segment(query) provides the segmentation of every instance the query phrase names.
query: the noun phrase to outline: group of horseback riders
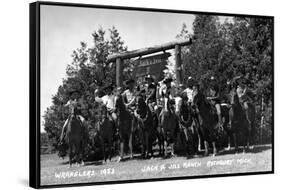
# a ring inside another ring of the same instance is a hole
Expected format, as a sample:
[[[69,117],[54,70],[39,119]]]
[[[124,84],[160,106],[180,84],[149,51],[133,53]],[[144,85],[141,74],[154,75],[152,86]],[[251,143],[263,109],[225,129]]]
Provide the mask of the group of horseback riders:
[[[153,77],[150,75],[145,76],[145,84],[140,85],[133,79],[126,80],[124,85],[126,89],[119,87],[115,88],[112,84],[106,86],[101,90],[97,88],[94,92],[94,100],[100,104],[106,107],[109,118],[114,124],[117,129],[116,98],[121,96],[127,110],[131,113],[132,117],[138,117],[138,114],[136,110],[136,100],[137,96],[141,96],[144,99],[152,114],[157,115],[158,119],[161,115],[163,110],[170,110],[173,115],[179,117],[180,106],[185,102],[192,108],[194,93],[201,89],[199,83],[192,77],[188,78],[186,86],[182,84],[175,85],[172,78],[168,77],[159,82],[155,82]],[[250,122],[247,114],[248,104],[252,102],[251,91],[248,86],[248,81],[243,77],[236,77],[228,81],[227,85],[231,91],[232,95],[228,102],[224,102],[219,83],[213,75],[208,82],[208,89],[205,89],[206,98],[215,109],[217,115],[219,127],[223,125],[221,106],[223,102],[231,106],[237,100],[245,112],[247,120]],[[70,114],[63,126],[60,139],[62,143],[65,136],[65,129],[69,122],[71,117],[75,117],[82,123],[84,119],[77,111],[78,103],[80,92],[76,90],[70,91],[70,100],[64,105],[69,108]]]

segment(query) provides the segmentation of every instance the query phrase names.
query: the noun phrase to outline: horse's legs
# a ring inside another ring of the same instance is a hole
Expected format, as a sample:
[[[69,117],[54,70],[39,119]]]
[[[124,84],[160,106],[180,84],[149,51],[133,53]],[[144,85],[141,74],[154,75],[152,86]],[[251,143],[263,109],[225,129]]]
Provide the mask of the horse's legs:
[[[111,138],[109,141],[109,160],[110,162],[113,155],[114,147],[113,149],[114,145],[113,141]]]
[[[104,140],[100,135],[99,138],[101,145],[102,153],[103,163],[105,163],[106,159],[105,146]]]
[[[201,140],[202,134],[202,132],[200,128],[200,124],[197,117],[195,116],[193,117],[195,117],[193,121],[195,125],[195,130],[197,134],[198,143],[197,144],[197,150],[199,153],[202,149],[201,146],[202,138]]]
[[[143,138],[144,142],[144,156],[146,159],[149,155],[150,148],[149,147],[149,138],[148,131],[143,131],[143,136],[144,140]]]
[[[186,157],[188,157],[188,142],[187,129],[186,128],[178,130],[180,131],[179,136],[181,141],[184,146],[185,154],[186,152]]]
[[[85,148],[87,145],[87,141],[84,139],[82,139],[80,144],[81,146],[80,145],[81,155],[81,165],[84,166],[84,159],[86,154],[85,151],[86,153]]]
[[[233,133],[233,140],[236,154],[238,151],[238,146],[236,137],[236,133]]]
[[[168,140],[164,139],[164,157],[168,156],[167,155],[167,141]]]
[[[136,123],[136,121],[134,117],[132,117],[131,124],[131,128],[130,129],[131,131],[129,135],[129,143],[130,155],[130,159],[133,159],[133,135]]]
[[[216,145],[214,141],[212,142],[213,150],[213,156],[216,156],[217,152]]]
[[[72,150],[72,144],[69,144],[69,167],[73,166],[72,165],[72,157],[73,159]]]
[[[146,159],[149,155],[150,148],[149,147],[149,138],[148,131],[144,131],[144,146],[145,144],[144,149],[145,157]]]
[[[176,135],[176,131],[170,131],[169,137],[170,135],[169,139],[171,148],[171,156],[174,156],[174,144]]]
[[[132,142],[133,138],[133,134],[132,132],[129,136],[129,143],[130,155],[130,159],[134,158],[133,157],[133,146]]]
[[[164,133],[161,133],[161,141],[162,151],[161,155],[164,156],[165,152],[165,140]]]
[[[137,132],[139,139],[141,142],[141,154],[144,159],[146,156],[147,147],[146,140],[146,136],[145,138],[146,133],[139,125],[137,131]]]
[[[119,158],[117,162],[121,161],[123,159],[124,151],[124,142],[122,139],[120,142],[120,154]]]
[[[174,142],[172,142],[171,145],[171,156],[174,156]]]
[[[232,136],[228,135],[228,145],[226,149],[226,150],[230,150],[231,148],[231,137]]]
[[[152,159],[154,155],[153,154],[153,137],[151,136],[152,134],[149,135],[148,133],[148,145],[149,151],[148,151],[151,155]]]
[[[254,142],[255,144],[254,139],[255,127],[254,122],[251,122],[251,129],[249,137],[249,143],[250,141],[249,145],[249,149],[252,149],[250,150],[254,149]]]
[[[163,147],[162,149],[163,144],[162,141],[163,143],[162,139],[161,134],[157,134],[159,135],[158,138],[159,136],[158,140],[159,152],[159,156],[161,156],[163,152]]]
[[[253,149],[252,145],[250,145],[254,143],[252,142],[253,140],[253,135],[252,134],[254,129],[252,128],[254,127],[252,122],[249,120],[248,123],[249,127],[248,128],[247,143],[247,149],[250,150],[248,149]]]
[[[247,144],[245,139],[244,137],[243,148],[243,154],[246,153],[246,144]]]
[[[75,162],[74,162],[76,166],[79,166],[80,157],[79,150],[79,146],[78,148],[79,144],[75,143],[74,142],[73,149],[73,153],[75,160]]]
[[[201,144],[202,146],[202,142],[204,141],[203,135],[203,131],[201,130],[203,130],[199,124],[200,123],[196,122],[198,126],[197,125],[197,130],[198,134],[197,132],[198,142],[198,150],[197,148],[198,152],[201,152],[203,150]]]
[[[157,136],[158,140],[159,152],[159,156],[163,155],[162,154],[162,137],[161,130],[160,126],[158,127],[157,128]]]
[[[77,156],[77,160],[78,166],[81,166],[82,160],[82,139],[81,142],[76,145]]]
[[[201,138],[199,132],[197,136],[198,136],[198,151],[200,152],[202,150],[201,147]]]
[[[207,141],[205,139],[204,141],[205,151],[204,156],[208,156],[209,154],[208,150],[208,146],[209,146]]]
[[[102,143],[103,159],[103,163],[106,163],[107,157],[107,148],[104,141]]]

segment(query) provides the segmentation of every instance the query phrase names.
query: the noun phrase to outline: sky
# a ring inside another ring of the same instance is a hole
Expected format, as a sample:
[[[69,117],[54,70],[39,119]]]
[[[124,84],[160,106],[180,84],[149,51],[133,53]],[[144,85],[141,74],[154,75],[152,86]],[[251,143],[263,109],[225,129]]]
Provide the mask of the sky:
[[[182,14],[155,12],[104,9],[98,8],[85,8],[42,5],[40,21],[41,25],[40,29],[41,39],[41,116],[51,104],[52,97],[56,92],[60,84],[62,84],[62,79],[66,77],[66,67],[72,60],[71,55],[73,51],[79,47],[81,41],[86,42],[89,46],[93,45],[91,34],[100,27],[104,29],[108,29],[114,26],[118,29],[120,35],[128,47],[128,50],[132,50],[157,45],[175,40],[176,35],[180,32],[184,22],[187,26],[188,31],[192,32],[192,22],[196,16],[189,14]],[[41,125],[41,130],[44,128]]]

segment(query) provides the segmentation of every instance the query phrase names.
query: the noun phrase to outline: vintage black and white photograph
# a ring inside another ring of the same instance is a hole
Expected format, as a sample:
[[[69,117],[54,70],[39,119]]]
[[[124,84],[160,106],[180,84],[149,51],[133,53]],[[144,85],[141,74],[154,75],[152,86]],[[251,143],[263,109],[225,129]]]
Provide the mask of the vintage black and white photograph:
[[[241,15],[168,10],[97,6],[72,6],[42,3],[40,7],[40,109],[40,186],[63,185],[92,183],[166,179],[245,174],[271,173],[273,169],[273,57],[273,17],[267,16]]]

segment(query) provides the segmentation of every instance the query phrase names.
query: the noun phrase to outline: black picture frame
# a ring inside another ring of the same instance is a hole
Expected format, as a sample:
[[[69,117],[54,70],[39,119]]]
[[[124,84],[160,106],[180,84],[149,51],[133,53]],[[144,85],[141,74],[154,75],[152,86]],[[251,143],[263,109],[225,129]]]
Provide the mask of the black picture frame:
[[[30,87],[29,92],[30,95],[29,100],[29,120],[30,124],[29,133],[29,150],[30,148],[29,157],[29,185],[34,188],[46,188],[63,187],[84,186],[93,185],[116,184],[127,183],[146,182],[157,181],[172,180],[193,179],[202,178],[225,177],[240,176],[247,175],[270,174],[274,174],[274,16],[252,15],[228,13],[206,12],[180,10],[158,9],[152,8],[130,7],[86,4],[74,3],[48,2],[46,1],[39,1],[29,4],[29,19],[30,23],[29,27],[30,43],[30,62],[29,69],[30,73],[29,84]],[[174,177],[151,179],[125,180],[121,181],[97,182],[72,184],[54,185],[41,185],[40,180],[40,127],[41,123],[40,112],[40,90],[41,86],[40,81],[40,13],[40,5],[66,6],[69,7],[77,7],[96,8],[125,10],[140,11],[145,11],[172,13],[195,14],[219,15],[222,16],[236,16],[255,17],[271,19],[273,24],[272,37],[273,35],[272,54],[273,59],[272,68],[273,68],[272,73],[272,98],[273,102],[272,107],[272,118],[273,122],[272,131],[272,171],[238,173],[226,174],[221,174],[198,176],[190,176]]]

